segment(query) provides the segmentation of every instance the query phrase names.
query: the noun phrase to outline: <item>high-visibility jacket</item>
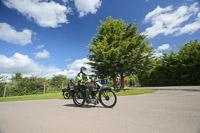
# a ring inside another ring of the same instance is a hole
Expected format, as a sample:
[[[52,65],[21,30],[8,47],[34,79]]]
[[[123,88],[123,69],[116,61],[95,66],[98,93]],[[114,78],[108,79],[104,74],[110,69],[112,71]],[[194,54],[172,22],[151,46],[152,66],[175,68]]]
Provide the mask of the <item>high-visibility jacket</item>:
[[[85,73],[81,72],[77,75],[76,80],[77,81],[79,85],[85,85],[85,81],[89,82],[92,80],[90,80],[88,75]]]

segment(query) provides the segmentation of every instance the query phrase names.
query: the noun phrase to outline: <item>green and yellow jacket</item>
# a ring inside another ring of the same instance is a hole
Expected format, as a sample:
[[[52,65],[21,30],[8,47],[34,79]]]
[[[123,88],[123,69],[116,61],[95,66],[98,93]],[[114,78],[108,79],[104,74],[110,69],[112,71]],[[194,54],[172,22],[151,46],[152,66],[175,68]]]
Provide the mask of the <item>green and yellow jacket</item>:
[[[76,83],[77,81],[79,85],[85,85],[85,81],[90,82],[91,82],[91,78],[90,80],[89,77],[86,73],[81,72],[77,75],[76,79]]]

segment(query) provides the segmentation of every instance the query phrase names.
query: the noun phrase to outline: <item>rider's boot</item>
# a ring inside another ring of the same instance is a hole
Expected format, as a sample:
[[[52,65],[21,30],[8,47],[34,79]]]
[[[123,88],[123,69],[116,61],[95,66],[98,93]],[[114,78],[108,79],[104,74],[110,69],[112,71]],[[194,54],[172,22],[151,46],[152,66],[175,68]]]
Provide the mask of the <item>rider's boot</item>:
[[[88,103],[92,103],[91,99],[87,98],[86,102]]]
[[[86,89],[86,101],[87,103],[91,103],[92,102],[89,96],[89,89]]]
[[[92,103],[95,105],[99,104],[98,103],[98,100],[94,99],[92,99]]]

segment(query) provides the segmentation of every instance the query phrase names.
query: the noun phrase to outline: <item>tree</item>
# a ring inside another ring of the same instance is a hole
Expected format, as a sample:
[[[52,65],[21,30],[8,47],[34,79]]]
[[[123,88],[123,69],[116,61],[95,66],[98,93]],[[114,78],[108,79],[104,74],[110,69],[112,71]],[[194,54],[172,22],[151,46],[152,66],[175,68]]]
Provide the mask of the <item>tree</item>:
[[[14,74],[11,79],[13,81],[20,81],[22,78],[22,73],[18,72]]]
[[[199,85],[200,83],[200,44],[196,39],[195,41],[191,41],[180,48],[178,52],[175,52],[171,50],[171,54],[166,53],[160,58],[158,60],[157,65],[156,63],[155,68],[150,74],[150,75],[145,77],[145,81],[143,77],[139,76],[140,82],[143,86],[154,86],[173,85]]]
[[[4,92],[4,82],[3,77],[4,76],[0,75],[0,96],[3,96]]]
[[[126,77],[128,81],[128,85],[131,87],[135,86],[139,86],[139,81],[137,76],[135,75],[137,74],[132,74],[134,75],[130,75],[129,77]]]
[[[199,44],[198,40],[194,40],[196,41],[191,41],[183,46],[180,50],[178,54],[179,60],[180,60],[179,65],[179,66],[181,69],[181,80],[183,84],[192,85],[199,85],[200,83],[200,50],[200,42]]]
[[[15,90],[13,90],[14,95],[20,95],[35,94],[42,93],[44,88],[43,89],[43,84],[45,81],[45,79],[44,78],[34,77],[25,77],[23,78],[19,81],[17,83],[17,87],[13,89]]]
[[[100,21],[101,25],[97,30],[98,31],[92,39],[91,45],[90,43],[88,47],[90,54],[88,55],[89,57],[90,62],[87,64],[90,64],[94,70],[94,71],[99,77],[103,78],[107,76],[111,77],[113,79],[114,87],[115,89],[116,87],[116,79],[117,75],[120,75],[121,79],[121,88],[124,88],[124,77],[127,76],[131,75],[137,72],[138,70],[151,67],[150,66],[150,65],[153,61],[154,56],[152,56],[154,53],[153,48],[147,47],[149,43],[149,41],[144,39],[146,39],[146,35],[142,35],[137,33],[139,26],[132,21],[130,24],[126,24],[122,19],[112,19],[111,17],[107,17],[107,21],[106,22]]]
[[[50,81],[50,86],[54,88],[56,89],[54,90],[62,89],[62,81],[64,86],[68,84],[66,83],[69,83],[69,80],[71,79],[69,79],[63,75],[57,75],[53,77]]]

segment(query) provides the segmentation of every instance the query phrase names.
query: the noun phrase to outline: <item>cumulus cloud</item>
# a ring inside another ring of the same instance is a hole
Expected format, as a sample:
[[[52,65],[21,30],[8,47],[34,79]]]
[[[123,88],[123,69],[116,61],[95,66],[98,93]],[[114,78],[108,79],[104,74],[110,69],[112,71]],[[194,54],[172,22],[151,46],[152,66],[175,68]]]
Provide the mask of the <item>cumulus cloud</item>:
[[[74,3],[76,8],[79,13],[79,17],[82,17],[90,13],[92,14],[96,14],[96,13],[98,9],[101,5],[102,1],[100,0],[74,0]]]
[[[169,44],[164,44],[160,46],[159,45],[157,49],[158,51],[167,50],[171,47],[170,46]]]
[[[9,82],[11,82],[12,74],[10,74],[0,73],[0,77],[3,77],[1,78],[0,78],[0,82],[6,82],[4,81]]]
[[[157,8],[147,14],[145,17],[145,22],[148,22],[151,18],[152,20],[154,16],[157,16],[161,14],[162,13],[164,13],[172,10],[172,6],[171,5],[169,6],[165,7],[167,8],[162,8],[159,6],[155,7]]]
[[[86,63],[89,62],[89,59],[85,58],[81,59],[78,59],[76,60],[72,63],[67,65],[68,70],[67,73],[68,77],[73,78],[75,78],[80,71],[80,68],[83,66],[87,68],[87,74],[91,75],[92,74],[91,70],[91,66]]]
[[[44,45],[39,45],[35,48],[37,49],[41,49],[45,47]]]
[[[54,75],[58,75],[60,74],[68,77],[69,78],[75,78],[80,71],[80,67],[85,66],[87,69],[87,73],[90,74],[91,74],[91,69],[90,65],[86,64],[89,60],[87,58],[79,59],[76,60],[72,63],[67,65],[67,68],[63,70],[54,66],[45,66],[40,64],[36,62],[32,59],[27,56],[29,55],[24,55],[19,53],[15,53],[13,56],[9,57],[0,54],[0,73],[3,74],[8,74],[6,75],[12,74],[17,72],[21,72],[24,75],[34,76],[43,77],[48,79],[53,77]]]
[[[12,57],[7,57],[4,55],[0,55],[0,73],[9,73],[11,74],[17,72],[21,72],[25,74],[34,74],[38,72],[38,69],[34,69],[39,67],[40,66],[36,63],[26,55],[23,55],[19,53],[15,53]]]
[[[35,54],[35,58],[49,58],[50,53],[45,49],[41,52],[33,53]]]
[[[163,53],[156,50],[155,51],[154,56],[158,57],[163,56]]]
[[[168,50],[169,50],[170,46],[170,44],[163,44],[159,46],[157,47],[159,48],[155,49],[155,53],[154,56],[158,57],[163,56],[163,51]]]
[[[12,74],[17,72],[21,72],[24,75],[29,75],[42,77],[49,78],[54,77],[52,76],[57,75],[61,74],[66,75],[67,71],[66,70],[62,71],[62,70],[53,66],[48,67],[48,66],[41,65],[28,57],[28,55],[24,55],[19,53],[15,53],[13,56],[9,57],[8,57],[4,55],[0,55],[0,73],[8,74]]]
[[[62,2],[66,4],[67,2],[68,4],[68,0],[62,0]]]
[[[25,16],[30,19],[33,19],[39,26],[44,27],[51,27],[53,28],[61,26],[62,23],[68,23],[67,16],[65,15],[71,12],[71,8],[65,6],[60,4],[53,1],[49,1],[33,0],[3,0],[3,2],[8,8],[15,9],[19,12],[23,14]]]
[[[159,6],[152,11],[148,13],[145,17],[144,21],[145,23],[149,22],[153,25],[145,30],[145,33],[147,33],[149,38],[153,38],[160,34],[164,34],[165,36],[170,34],[179,35],[181,34],[181,28],[182,30],[181,24],[188,21],[189,18],[194,15],[199,11],[198,4],[199,3],[195,3],[190,6],[191,7],[185,6],[180,6],[178,9],[174,10],[173,11],[173,6],[171,5],[164,8],[162,8]],[[188,33],[191,31],[187,30],[188,31],[183,33]],[[197,29],[199,28],[194,28]],[[198,21],[197,19],[196,21]]]
[[[19,45],[24,46],[33,42],[31,40],[32,35],[32,31],[28,29],[24,29],[24,30],[20,32],[21,31],[16,31],[13,27],[6,23],[0,23],[0,40],[6,41],[8,43],[18,44]]]
[[[179,33],[175,34],[177,35],[181,35],[187,33],[192,34],[200,29],[200,13],[198,13],[198,17],[197,17],[195,22],[187,24],[182,28],[181,28]]]

